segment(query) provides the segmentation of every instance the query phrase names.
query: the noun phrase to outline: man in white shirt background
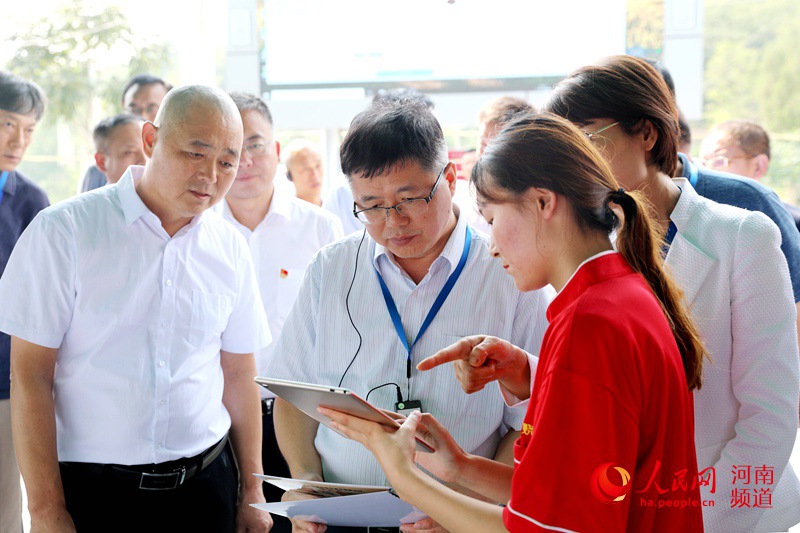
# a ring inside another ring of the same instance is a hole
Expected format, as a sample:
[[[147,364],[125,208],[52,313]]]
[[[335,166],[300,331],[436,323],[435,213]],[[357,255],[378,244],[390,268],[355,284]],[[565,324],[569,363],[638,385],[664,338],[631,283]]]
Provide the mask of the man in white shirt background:
[[[105,174],[107,183],[113,184],[118,182],[129,166],[134,165],[145,165],[145,159],[141,138],[142,127],[144,120],[140,117],[128,114],[121,114],[101,120],[92,132],[96,150],[95,159],[97,167]]]
[[[518,341],[529,353],[537,353],[546,327],[545,310],[553,294],[550,289],[521,294],[496,260],[490,256],[486,238],[471,229],[451,201],[456,185],[456,165],[450,161],[440,125],[429,109],[417,100],[405,99],[398,102],[377,102],[355,117],[341,148],[342,170],[349,179],[355,200],[354,209],[366,228],[322,249],[310,264],[297,299],[278,340],[267,371],[269,377],[347,387],[380,408],[398,410],[397,400],[436,415],[466,451],[511,462],[511,447],[520,428],[524,410],[506,406],[497,388],[487,388],[476,395],[464,395],[450,368],[434,373],[415,371],[417,362],[475,330]],[[359,444],[341,437],[278,398],[274,417],[279,444],[294,477],[348,483],[383,484],[387,482],[374,458]],[[313,523],[296,524],[315,531]],[[303,497],[289,492],[283,499]],[[435,527],[426,520],[421,529]]]
[[[154,121],[162,101],[168,92],[172,89],[172,85],[160,78],[149,74],[140,74],[131,78],[123,89],[121,101],[123,112],[140,117],[144,120]],[[114,181],[108,180],[104,170],[100,168],[99,164],[94,164],[87,169],[81,182],[79,192],[84,192],[101,187],[108,183],[114,183]],[[97,136],[94,143],[97,144]]]
[[[324,173],[321,154],[314,144],[304,139],[296,139],[288,144],[285,148],[283,160],[287,170],[286,176],[294,185],[297,197],[316,206],[322,206],[321,196],[324,177]]]
[[[144,124],[142,138],[148,165],[129,168],[118,183],[94,194],[77,196],[40,213],[22,235],[0,280],[0,329],[12,335],[12,422],[20,469],[25,480],[33,530],[134,530],[139,531],[232,530],[267,531],[271,524],[270,516],[249,506],[264,500],[260,482],[250,474],[261,471],[258,391],[252,379],[255,372],[253,352],[269,343],[270,337],[247,245],[239,233],[214,213],[203,213],[225,195],[236,174],[242,142],[242,120],[233,102],[224,92],[210,87],[188,86],[170,92],[154,122]],[[234,455],[242,476],[239,491]]]
[[[272,338],[276,340],[295,299],[306,268],[316,253],[324,246],[343,237],[342,226],[336,216],[294,196],[288,191],[275,187],[274,181],[280,156],[280,144],[275,138],[273,118],[268,107],[258,96],[234,92],[231,96],[241,115],[244,129],[244,142],[236,178],[219,209],[225,219],[240,231],[247,241],[252,254],[256,275]],[[275,441],[272,413],[274,397],[262,388],[263,439],[262,456],[265,473],[285,477],[290,474]],[[256,365],[259,375],[264,375],[273,344],[256,352]],[[268,501],[279,501],[283,491],[264,483],[265,493]]]

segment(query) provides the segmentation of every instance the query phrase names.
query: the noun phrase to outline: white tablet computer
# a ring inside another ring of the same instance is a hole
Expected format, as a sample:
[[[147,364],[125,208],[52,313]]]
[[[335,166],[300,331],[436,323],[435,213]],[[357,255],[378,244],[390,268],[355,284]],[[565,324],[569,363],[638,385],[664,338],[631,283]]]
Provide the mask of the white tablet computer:
[[[330,427],[331,420],[317,411],[317,407],[326,407],[395,428],[399,427],[399,423],[348,389],[300,382],[260,377],[256,377],[255,381],[289,403],[324,425]],[[433,448],[417,437],[417,450],[427,452],[434,452]]]

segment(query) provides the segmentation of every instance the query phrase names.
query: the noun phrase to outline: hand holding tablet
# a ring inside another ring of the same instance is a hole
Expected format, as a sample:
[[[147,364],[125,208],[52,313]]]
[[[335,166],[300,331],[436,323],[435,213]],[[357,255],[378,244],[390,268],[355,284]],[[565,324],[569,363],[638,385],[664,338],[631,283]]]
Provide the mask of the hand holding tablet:
[[[348,389],[336,387],[260,377],[256,377],[255,381],[312,418],[330,428],[331,419],[317,411],[319,407],[335,410],[378,423],[395,431],[400,427],[400,422],[391,417],[381,410],[370,404]],[[417,436],[416,441],[418,451],[427,452],[434,452],[433,448]]]

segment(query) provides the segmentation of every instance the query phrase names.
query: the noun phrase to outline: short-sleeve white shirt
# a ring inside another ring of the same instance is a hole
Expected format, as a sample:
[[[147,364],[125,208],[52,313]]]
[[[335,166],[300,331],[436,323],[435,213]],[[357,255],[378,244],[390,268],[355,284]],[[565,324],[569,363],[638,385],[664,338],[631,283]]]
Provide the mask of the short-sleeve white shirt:
[[[202,213],[170,239],[157,216],[147,208],[134,189],[144,167],[130,167],[118,184],[80,195],[42,211],[21,236],[0,282],[0,330],[38,345],[59,349],[54,376],[58,456],[60,461],[129,464],[159,463],[198,454],[222,438],[230,428],[230,418],[222,402],[224,380],[219,351],[248,354],[271,342],[248,248],[240,234],[215,213]]]
[[[396,264],[391,254],[367,236],[361,244],[362,230],[322,249],[309,266],[300,292],[276,346],[266,374],[271,377],[337,386],[350,365],[341,386],[349,388],[380,408],[393,410],[397,397],[394,385],[369,391],[383,383],[397,383],[405,399],[420,400],[424,411],[432,413],[447,428],[466,452],[493,458],[500,440],[508,428],[520,429],[526,409],[506,406],[497,387],[487,387],[471,396],[463,393],[450,364],[420,373],[415,367],[418,362],[467,335],[486,334],[507,339],[531,353],[538,353],[547,324],[545,311],[554,293],[551,288],[521,294],[498,262],[489,255],[486,238],[475,231],[466,265],[445,302],[423,336],[414,345],[411,356],[414,369],[409,380],[406,371],[407,353],[398,337],[386,307],[376,273],[377,267],[392,295],[406,333],[412,342],[437,296],[458,263],[464,247],[467,224],[461,216],[444,249],[419,284],[415,284]],[[385,485],[386,479],[374,457],[361,444],[347,439],[320,425],[315,441],[326,481]],[[345,305],[352,280],[352,291]]]
[[[295,300],[307,266],[321,248],[343,237],[342,226],[337,217],[308,202],[298,199],[285,190],[276,188],[267,215],[253,231],[236,221],[226,200],[217,207],[225,219],[238,229],[247,241],[251,252],[261,296],[265,309],[273,342],[277,340],[287,316]],[[274,343],[256,352],[256,363],[259,376],[264,374]],[[261,388],[262,397],[271,396],[266,389]]]

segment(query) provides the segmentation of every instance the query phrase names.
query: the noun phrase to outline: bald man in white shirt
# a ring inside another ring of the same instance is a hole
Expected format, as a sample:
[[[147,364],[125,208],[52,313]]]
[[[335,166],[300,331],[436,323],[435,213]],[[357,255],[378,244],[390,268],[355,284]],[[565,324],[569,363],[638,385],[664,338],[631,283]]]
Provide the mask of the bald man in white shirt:
[[[268,531],[272,520],[248,504],[264,501],[259,482],[251,473],[261,472],[259,408],[253,352],[269,343],[270,337],[247,246],[242,237],[216,214],[204,212],[226,194],[236,174],[242,142],[242,120],[227,94],[211,87],[190,86],[176,89],[167,96],[154,122],[143,125],[142,139],[148,165],[130,167],[119,182],[94,194],[77,196],[40,213],[19,240],[0,282],[0,329],[12,335],[12,421],[20,468],[26,485],[33,530]],[[242,475],[239,492],[234,454]]]

